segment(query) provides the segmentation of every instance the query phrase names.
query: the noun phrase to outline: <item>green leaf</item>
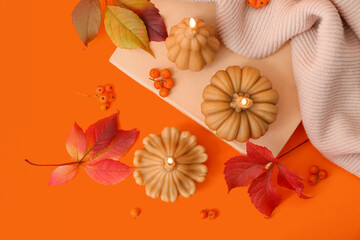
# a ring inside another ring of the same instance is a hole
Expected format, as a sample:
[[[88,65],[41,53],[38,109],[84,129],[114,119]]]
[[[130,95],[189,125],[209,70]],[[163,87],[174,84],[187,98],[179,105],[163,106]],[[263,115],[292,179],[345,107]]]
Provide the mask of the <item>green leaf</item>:
[[[79,0],[81,1],[77,4],[72,13],[72,22],[74,26],[77,33],[80,37],[85,46],[97,36],[101,23],[101,9],[99,0]]]
[[[138,14],[144,11],[149,8],[153,8],[154,6],[154,4],[147,0],[113,0],[114,5],[129,9],[133,11]]]
[[[106,31],[109,36],[115,45],[120,48],[129,49],[142,48],[153,56],[155,56],[149,46],[149,40],[146,28],[142,20],[132,11],[128,9],[115,6],[107,6],[105,10],[104,19],[104,23]]]

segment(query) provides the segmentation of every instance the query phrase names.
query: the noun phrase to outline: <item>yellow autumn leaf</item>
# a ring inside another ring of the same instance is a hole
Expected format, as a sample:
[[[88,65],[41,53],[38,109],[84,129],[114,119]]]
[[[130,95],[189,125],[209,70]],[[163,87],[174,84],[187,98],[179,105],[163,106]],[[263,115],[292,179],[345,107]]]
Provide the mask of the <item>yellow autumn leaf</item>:
[[[141,19],[132,11],[128,9],[123,8],[116,6],[107,6],[105,10],[104,19],[104,23],[106,31],[109,36],[113,42],[117,47],[127,49],[131,49],[142,48],[153,56],[154,55],[149,45],[149,40],[147,32],[146,27]]]

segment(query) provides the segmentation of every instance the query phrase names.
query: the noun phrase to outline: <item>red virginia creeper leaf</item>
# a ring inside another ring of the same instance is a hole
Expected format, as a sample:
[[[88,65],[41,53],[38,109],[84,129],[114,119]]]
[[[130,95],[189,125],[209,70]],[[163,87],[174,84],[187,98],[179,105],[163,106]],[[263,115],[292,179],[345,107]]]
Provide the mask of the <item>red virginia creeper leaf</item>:
[[[52,173],[50,177],[50,179],[48,185],[54,186],[59,185],[61,185],[68,182],[69,181],[74,178],[78,170],[78,166],[77,164],[73,164],[73,165],[60,166],[55,169]]]
[[[99,0],[81,0],[74,9],[72,13],[72,22],[74,26],[76,31],[80,37],[85,46],[97,36],[101,23],[101,9]]]
[[[271,181],[273,172],[273,168],[271,168],[262,174],[258,177],[254,179],[248,190],[249,195],[253,204],[260,212],[269,217],[270,217],[274,209],[280,204],[281,198],[279,194],[277,193],[275,188]]]
[[[265,147],[260,146],[252,143],[249,141],[246,142],[247,154],[250,158],[251,157],[253,162],[256,162],[260,164],[266,164],[270,162],[278,162],[278,159],[274,158],[272,152]]]
[[[114,138],[108,147],[94,159],[90,161],[93,164],[98,161],[106,159],[109,159],[118,160],[126,154],[133,145],[137,139],[140,132],[136,129],[134,129],[129,131],[119,130]]]
[[[129,9],[135,12],[141,19],[144,23],[146,27],[150,41],[158,41],[156,42],[165,41],[168,35],[165,24],[160,14],[158,9],[154,5],[154,4],[147,0],[114,0],[114,5]]]
[[[149,38],[150,41],[154,41],[158,42],[165,41],[168,36],[168,35],[165,24],[163,20],[163,19],[159,13],[159,10],[155,7],[148,9],[147,9],[138,15],[143,21],[147,29],[148,34]]]
[[[291,190],[295,190],[299,196],[300,198],[304,198],[305,199],[310,198],[302,193],[304,187],[303,183],[302,183],[297,180],[304,180],[297,174],[291,171],[287,168],[284,166],[280,164],[277,164],[279,171],[277,178],[277,183],[281,186],[285,187]]]
[[[99,183],[107,185],[116,184],[123,180],[127,177],[133,172],[134,168],[128,166],[118,161],[116,161],[109,159],[105,159],[92,164],[85,165],[85,170],[88,175],[93,179]]]
[[[254,179],[260,175],[265,169],[265,164],[259,164],[256,162],[254,162],[254,159],[248,156],[238,156],[228,160],[225,164],[225,171],[224,169],[225,178],[228,188],[229,193],[233,188],[237,187],[246,186]]]
[[[85,134],[81,128],[80,128],[76,122],[75,122],[68,136],[66,143],[66,148],[68,153],[73,159],[80,160],[82,159],[86,151],[86,139]]]
[[[118,124],[117,120],[118,116],[118,113],[116,113],[107,118],[102,119],[97,122],[93,124],[87,129],[85,134],[86,136],[88,153],[88,157],[91,157],[96,155],[105,149],[111,142],[116,135],[118,131]]]

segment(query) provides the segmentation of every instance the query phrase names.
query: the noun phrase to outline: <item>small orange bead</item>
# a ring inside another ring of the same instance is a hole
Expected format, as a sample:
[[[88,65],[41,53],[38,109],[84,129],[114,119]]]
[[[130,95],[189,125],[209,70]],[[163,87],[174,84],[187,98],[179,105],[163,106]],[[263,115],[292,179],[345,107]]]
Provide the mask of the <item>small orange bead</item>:
[[[113,86],[110,84],[106,84],[105,87],[105,92],[109,92],[107,93],[113,92]]]
[[[98,96],[98,101],[101,103],[107,103],[109,100],[109,98],[107,94],[102,94]]]
[[[326,170],[321,170],[318,172],[318,176],[320,180],[326,179],[328,175]]]
[[[169,94],[169,89],[165,88],[161,88],[159,92],[159,95],[162,97],[167,97]]]
[[[108,95],[108,101],[110,102],[114,102],[116,100],[116,96],[114,92],[110,93]]]
[[[162,69],[160,72],[160,76],[164,79],[170,78],[171,74],[170,70],[168,69]]]
[[[157,89],[161,89],[163,86],[163,81],[156,80],[154,83],[154,87]]]
[[[168,89],[169,89],[173,88],[174,84],[174,81],[170,78],[169,78],[165,80],[163,84],[164,87]]]
[[[218,211],[215,209],[210,209],[208,212],[208,216],[210,220],[214,219],[218,217]]]
[[[139,216],[141,212],[141,209],[139,208],[133,208],[130,210],[130,214],[133,218],[135,220],[137,216]]]
[[[100,95],[104,93],[105,91],[105,87],[103,86],[98,86],[96,90],[96,95]]]
[[[308,177],[308,182],[312,185],[314,185],[318,183],[319,179],[319,177],[315,174],[313,174]]]
[[[206,209],[204,209],[200,211],[200,218],[202,219],[206,219],[208,216],[208,211],[210,210]]]
[[[309,170],[310,174],[317,174],[319,171],[319,167],[315,165],[314,165],[310,167]]]
[[[160,73],[158,69],[154,68],[152,69],[151,69],[149,74],[151,78],[155,79],[159,77],[160,75]]]
[[[103,111],[105,111],[109,109],[110,107],[110,103],[102,103],[100,106],[100,110]]]

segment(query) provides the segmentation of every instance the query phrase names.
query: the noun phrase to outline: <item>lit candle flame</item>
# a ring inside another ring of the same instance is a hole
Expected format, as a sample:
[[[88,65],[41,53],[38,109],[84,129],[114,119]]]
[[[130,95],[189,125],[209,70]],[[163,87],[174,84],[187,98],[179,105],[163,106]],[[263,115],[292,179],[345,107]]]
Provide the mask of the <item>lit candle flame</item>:
[[[174,164],[174,160],[170,157],[167,159],[167,163],[170,165],[173,165]]]
[[[189,24],[192,29],[194,29],[196,26],[196,22],[194,18],[191,18]]]
[[[248,102],[247,99],[243,98],[241,101],[241,104],[245,106],[247,103]]]

